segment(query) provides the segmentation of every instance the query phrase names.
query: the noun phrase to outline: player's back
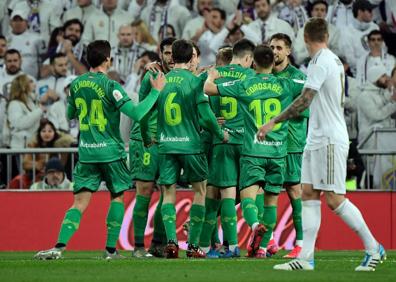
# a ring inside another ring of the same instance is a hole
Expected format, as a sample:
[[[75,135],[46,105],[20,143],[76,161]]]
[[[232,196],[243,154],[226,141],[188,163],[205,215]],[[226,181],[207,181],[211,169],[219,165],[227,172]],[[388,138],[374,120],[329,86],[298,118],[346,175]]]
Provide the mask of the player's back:
[[[93,163],[98,162],[109,162],[125,158],[125,153],[124,144],[120,136],[119,126],[120,118],[120,113],[119,109],[123,104],[129,100],[118,83],[110,79],[103,73],[95,73],[89,72],[80,76],[72,83],[70,93],[69,103],[75,106],[80,125],[79,157],[81,162]]]
[[[345,96],[344,81],[344,69],[342,63],[336,55],[328,49],[321,49],[312,59],[309,64],[307,81],[305,87],[313,89],[318,91],[313,100],[310,107],[310,115],[306,149],[312,149],[319,148],[328,144],[337,144],[348,147],[349,141],[344,115],[344,100]]]
[[[287,145],[288,121],[276,125],[273,131],[267,135],[266,140],[261,142],[257,140],[256,135],[258,128],[283,111],[292,102],[292,95],[290,95],[293,85],[292,80],[276,77],[271,74],[257,74],[252,78],[248,79],[243,82],[243,88],[245,93],[241,95],[240,99],[243,103],[246,133],[244,135],[243,155],[258,156],[276,158],[284,157],[287,153]]]
[[[207,101],[203,94],[202,85],[202,81],[189,71],[185,69],[174,69],[166,75],[166,86],[161,92],[157,103],[158,107],[158,118],[157,139],[159,142],[159,154],[196,154],[202,152],[200,134],[199,115],[197,105],[201,102]]]

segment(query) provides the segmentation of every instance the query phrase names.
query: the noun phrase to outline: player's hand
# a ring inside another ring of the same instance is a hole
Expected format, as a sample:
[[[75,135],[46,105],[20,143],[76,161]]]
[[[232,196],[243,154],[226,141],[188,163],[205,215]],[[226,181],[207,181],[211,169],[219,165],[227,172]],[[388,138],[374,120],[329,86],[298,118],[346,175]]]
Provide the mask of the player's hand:
[[[228,143],[229,139],[229,135],[228,131],[223,131],[223,135],[224,135],[222,143],[223,142],[224,143]]]
[[[151,86],[155,89],[159,91],[163,91],[161,90],[165,87],[166,81],[165,76],[163,72],[159,72],[156,78],[154,80],[152,76],[151,75],[150,80]]]
[[[160,72],[162,71],[160,65],[159,66],[158,62],[153,62],[146,64],[145,67],[144,67],[146,71],[150,71],[155,73]]]
[[[257,133],[257,139],[260,141],[264,141],[266,136],[269,132],[271,132],[275,125],[274,121],[272,120],[271,120],[266,124],[262,125]]]
[[[220,78],[220,74],[219,73],[215,68],[212,68],[208,70],[208,80],[213,82],[215,80],[218,78]]]
[[[216,120],[217,118],[217,122],[219,126],[222,126],[225,122],[225,118],[223,117],[217,117]]]

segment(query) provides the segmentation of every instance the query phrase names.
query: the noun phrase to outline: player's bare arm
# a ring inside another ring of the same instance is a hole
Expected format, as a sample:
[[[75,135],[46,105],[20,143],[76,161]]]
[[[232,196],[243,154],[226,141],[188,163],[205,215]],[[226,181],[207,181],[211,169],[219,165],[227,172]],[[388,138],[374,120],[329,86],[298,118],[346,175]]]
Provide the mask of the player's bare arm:
[[[298,117],[303,111],[309,107],[313,99],[317,92],[316,90],[308,88],[304,88],[301,95],[285,110],[280,114],[274,118],[269,121],[268,123],[261,126],[257,134],[258,140],[263,141],[265,137],[273,128],[276,124],[286,120],[292,119]]]
[[[213,68],[208,71],[208,77],[204,85],[204,91],[207,95],[212,96],[220,95],[219,94],[216,84],[214,82],[216,79],[220,77],[219,72],[215,69]]]

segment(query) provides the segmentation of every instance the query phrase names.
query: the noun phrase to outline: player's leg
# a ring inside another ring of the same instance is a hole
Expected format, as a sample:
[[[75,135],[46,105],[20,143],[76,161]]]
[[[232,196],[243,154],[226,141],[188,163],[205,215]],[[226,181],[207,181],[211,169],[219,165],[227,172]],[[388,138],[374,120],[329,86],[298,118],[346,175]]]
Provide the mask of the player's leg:
[[[291,153],[286,156],[285,186],[292,208],[292,212],[293,222],[296,234],[296,241],[294,249],[291,252],[284,256],[286,258],[297,258],[301,251],[303,239],[302,222],[302,203],[301,196],[302,192],[301,179],[301,174],[302,154],[298,153]]]
[[[176,231],[176,211],[175,207],[176,197],[176,184],[178,177],[180,174],[180,166],[176,156],[164,154],[159,156],[160,170],[159,184],[162,185],[163,195],[163,200],[161,210],[162,217],[167,239],[167,245],[164,252],[167,258],[178,258],[178,243]]]
[[[240,250],[238,245],[237,224],[237,215],[235,207],[236,187],[229,187],[221,190],[221,221],[224,237],[228,244],[228,246],[226,246],[224,254],[220,257],[224,258],[235,257],[240,257]]]
[[[101,176],[100,172],[95,165],[77,163],[73,171],[75,183],[73,187],[74,199],[73,205],[71,207],[66,213],[61,226],[56,245],[51,249],[38,252],[35,256],[36,259],[58,259],[62,257],[62,252],[66,249],[67,244],[79,227],[82,215],[88,206],[91,198],[92,192],[95,192],[98,188],[101,180]]]
[[[164,223],[163,223],[161,210],[163,201],[163,190],[161,187],[159,192],[160,196],[154,214],[154,225],[153,236],[150,247],[148,251],[151,254],[156,257],[163,257],[164,249],[167,243],[166,233]]]
[[[218,211],[220,203],[219,198],[219,189],[213,186],[208,185],[207,187],[205,203],[205,220],[203,224],[199,242],[199,244],[202,249],[209,256],[207,257],[213,258],[218,257],[218,254],[213,253],[213,252],[209,254],[211,244],[211,240],[214,230],[217,226],[217,219]]]

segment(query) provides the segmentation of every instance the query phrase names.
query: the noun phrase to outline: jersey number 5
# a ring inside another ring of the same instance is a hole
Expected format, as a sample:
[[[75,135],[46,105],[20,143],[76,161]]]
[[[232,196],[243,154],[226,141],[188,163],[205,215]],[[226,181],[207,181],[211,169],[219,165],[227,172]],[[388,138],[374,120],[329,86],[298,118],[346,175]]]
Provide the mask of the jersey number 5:
[[[100,132],[101,132],[105,131],[105,128],[107,124],[107,120],[104,116],[102,100],[93,99],[91,102],[88,123],[84,123],[84,120],[88,113],[88,108],[87,104],[85,100],[81,98],[77,98],[75,101],[76,107],[81,110],[80,111],[79,118],[80,130],[83,131],[88,131],[90,126],[97,126]]]
[[[165,103],[165,120],[167,124],[171,126],[175,126],[181,123],[182,119],[182,114],[180,105],[172,102],[177,94],[176,92],[171,92],[167,97]]]
[[[264,118],[265,123],[267,123],[274,117],[281,113],[281,104],[279,100],[275,98],[271,98],[262,102],[261,100],[257,99],[258,100],[253,100],[249,105],[249,111],[253,112],[255,117],[257,129],[263,125],[263,116]],[[282,123],[278,123],[274,128],[273,131],[277,130],[281,127]]]
[[[233,119],[237,114],[237,101],[235,98],[229,97],[220,97],[220,103],[221,105],[224,109],[221,110],[221,115],[227,120]]]

